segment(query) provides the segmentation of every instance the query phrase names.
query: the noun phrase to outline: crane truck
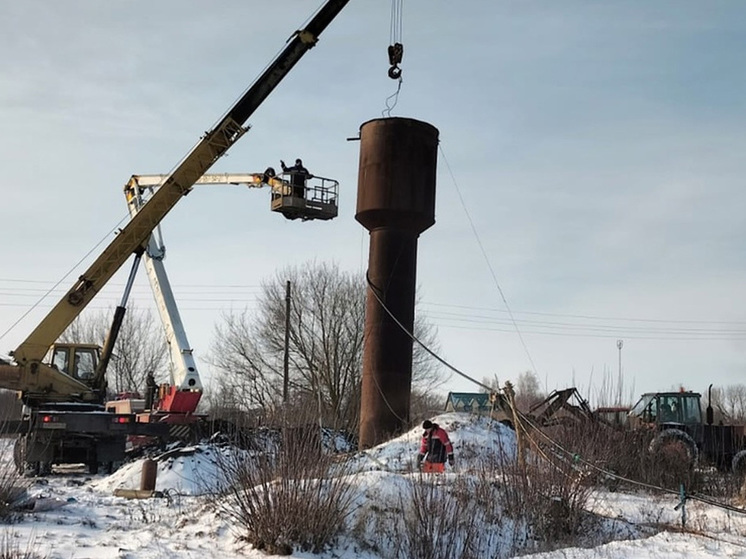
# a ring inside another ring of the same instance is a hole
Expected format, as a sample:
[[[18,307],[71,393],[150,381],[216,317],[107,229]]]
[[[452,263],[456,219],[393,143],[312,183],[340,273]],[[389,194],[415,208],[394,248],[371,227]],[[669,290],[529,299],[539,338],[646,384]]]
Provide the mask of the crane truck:
[[[19,435],[14,448],[15,465],[25,474],[47,473],[55,463],[84,463],[93,474],[102,465],[111,470],[124,458],[127,437],[133,435],[166,436],[168,424],[161,422],[138,421],[137,414],[107,411],[105,405],[107,392],[106,371],[123,318],[136,271],[154,230],[178,201],[188,194],[199,180],[250,128],[244,124],[306,52],[315,46],[322,31],[335,19],[350,0],[327,0],[302,29],[295,32],[282,50],[248,89],[163,180],[153,194],[21,344],[11,353],[12,361],[0,361],[0,388],[17,391],[24,404],[24,416],[17,426]],[[132,255],[134,259],[120,306],[116,309],[113,322],[102,351],[95,344],[66,344],[55,342]],[[316,207],[286,192],[265,173],[261,178],[273,187],[279,186],[276,209],[291,219],[313,217]]]

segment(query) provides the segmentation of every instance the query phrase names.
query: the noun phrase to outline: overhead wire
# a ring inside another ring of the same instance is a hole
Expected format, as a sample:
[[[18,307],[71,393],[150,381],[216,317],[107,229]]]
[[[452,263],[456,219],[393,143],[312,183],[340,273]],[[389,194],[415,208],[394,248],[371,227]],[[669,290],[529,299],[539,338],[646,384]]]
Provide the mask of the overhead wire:
[[[43,300],[61,284],[71,274],[102,244],[113,234],[120,229],[120,225],[130,217],[128,213],[107,233],[81,258],[42,296],[30,307],[0,335],[0,340],[4,339],[12,330],[34,310],[39,307]]]
[[[513,319],[505,309],[448,304],[420,301],[417,308],[425,308],[428,316],[440,329],[477,330],[482,332],[515,333],[514,320],[524,333],[544,336],[609,339],[622,337],[626,339],[648,341],[658,340],[675,342],[690,341],[705,342],[740,341],[746,338],[746,322],[734,320],[695,320],[691,319],[671,320],[629,317],[613,317],[524,311],[513,311]],[[237,284],[173,283],[180,303],[193,303],[189,307],[182,305],[183,310],[217,311],[225,309],[227,305],[253,305],[259,300],[262,285],[256,284]],[[35,302],[37,308],[51,308],[67,291],[68,287],[46,280],[0,277],[0,307],[26,309]],[[117,290],[124,283],[109,281],[89,309],[106,308],[106,303],[119,302],[120,296]],[[132,289],[135,297],[149,300],[153,289],[141,278]],[[41,293],[43,302],[37,301]]]
[[[529,362],[534,373],[540,374],[535,364],[522,333],[517,323],[498,280],[494,269],[485,249],[473,220],[464,200],[457,180],[451,168],[441,142],[438,144],[439,149],[460,201],[475,238],[478,246],[488,268],[503,303],[510,317],[512,323]]]
[[[575,314],[558,313],[531,311],[519,311],[515,314],[524,314],[572,318],[576,318],[592,320],[614,320],[618,321],[676,323],[711,324],[735,324],[746,325],[746,321],[740,320],[721,320],[661,319],[644,318],[614,317],[593,315]],[[428,305],[466,309],[471,310],[479,310],[501,312],[505,312],[500,309],[494,309],[487,307],[479,307],[432,302]]]
[[[521,310],[513,311],[514,316],[525,315],[554,317],[562,319],[575,319],[593,321],[645,323],[667,325],[696,325],[746,326],[746,320],[670,319],[610,316],[545,312]],[[489,320],[489,313],[508,313],[504,309],[482,306],[461,305],[423,300],[417,304],[425,308],[432,307],[438,309],[463,309],[464,313],[437,310],[433,316],[440,317],[470,317]],[[222,294],[224,290],[242,290],[257,294],[261,289],[261,284],[179,283],[172,283],[173,287],[178,288],[180,294],[202,295],[202,289],[211,290],[205,296],[213,295],[217,293]],[[47,287],[0,287],[0,293],[5,292],[5,296],[20,296],[38,293],[66,293],[66,288]],[[55,282],[51,280],[44,280],[0,277],[0,283],[37,284],[44,286]],[[107,283],[107,287],[121,287],[125,284],[113,281]],[[134,289],[142,288],[150,292],[150,287],[142,283],[135,285]],[[364,250],[364,234],[361,238],[361,255]],[[540,325],[544,322],[516,319],[520,322],[535,322]],[[546,322],[546,324],[566,324],[562,323]],[[735,330],[737,334],[746,330]],[[502,319],[495,319],[498,323]],[[676,330],[672,328],[664,331]]]

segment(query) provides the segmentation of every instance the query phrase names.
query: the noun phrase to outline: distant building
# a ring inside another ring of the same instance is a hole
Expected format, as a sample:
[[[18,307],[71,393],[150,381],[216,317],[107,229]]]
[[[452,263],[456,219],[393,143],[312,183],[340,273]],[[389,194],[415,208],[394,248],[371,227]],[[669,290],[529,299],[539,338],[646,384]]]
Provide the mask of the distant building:
[[[483,414],[489,415],[492,409],[492,405],[489,399],[489,394],[485,393],[473,393],[449,392],[446,403],[445,412],[468,412],[482,415]]]

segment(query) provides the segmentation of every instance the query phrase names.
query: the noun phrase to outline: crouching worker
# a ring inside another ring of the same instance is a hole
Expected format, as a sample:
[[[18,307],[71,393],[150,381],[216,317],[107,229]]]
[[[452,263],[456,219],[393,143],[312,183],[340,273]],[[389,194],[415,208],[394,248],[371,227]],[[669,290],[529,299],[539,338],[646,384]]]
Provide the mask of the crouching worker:
[[[429,473],[440,473],[444,472],[446,459],[450,466],[454,468],[454,461],[453,448],[446,431],[437,424],[425,419],[422,425],[424,430],[420,449],[417,459],[417,466],[421,471]]]

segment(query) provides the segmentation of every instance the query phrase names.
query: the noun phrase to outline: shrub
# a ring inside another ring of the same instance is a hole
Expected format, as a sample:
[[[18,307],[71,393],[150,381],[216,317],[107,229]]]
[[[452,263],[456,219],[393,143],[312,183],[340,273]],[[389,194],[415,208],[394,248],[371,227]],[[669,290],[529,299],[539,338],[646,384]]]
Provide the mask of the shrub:
[[[223,477],[228,480],[228,486],[215,502],[217,506],[235,520],[244,538],[256,548],[272,554],[291,554],[295,548],[319,554],[331,545],[344,527],[354,494],[344,475],[344,468],[336,465],[331,455],[322,453],[318,427],[286,429],[280,450],[255,453],[250,461],[241,457],[221,459],[220,467]]]

